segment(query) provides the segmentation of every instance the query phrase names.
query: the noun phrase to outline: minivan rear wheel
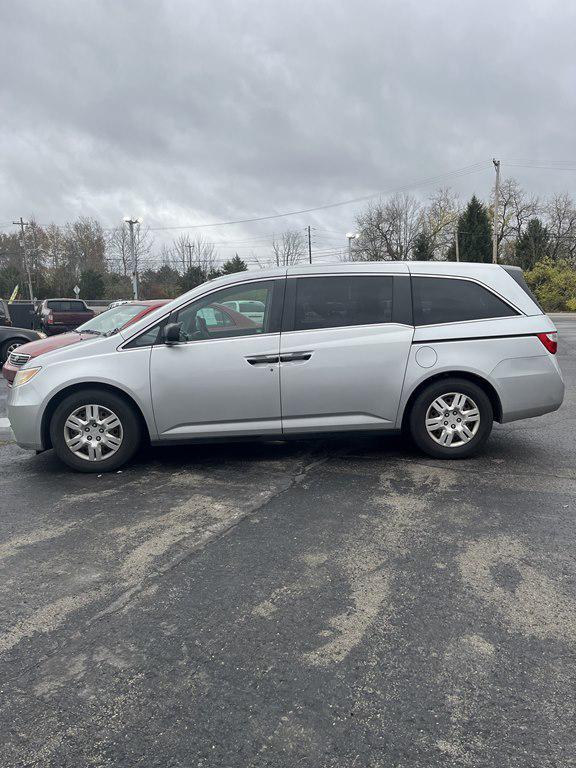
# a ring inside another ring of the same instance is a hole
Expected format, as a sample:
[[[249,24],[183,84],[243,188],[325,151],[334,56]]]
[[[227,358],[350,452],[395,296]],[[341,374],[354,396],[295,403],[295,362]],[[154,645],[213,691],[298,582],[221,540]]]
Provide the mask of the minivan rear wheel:
[[[77,471],[88,473],[100,473],[115,470],[127,463],[135,454],[141,442],[141,427],[139,418],[132,407],[121,397],[105,390],[93,389],[73,393],[60,403],[53,414],[50,425],[50,435],[53,447],[59,458],[66,464]]]
[[[483,446],[491,433],[493,421],[493,409],[489,398],[481,387],[470,381],[454,377],[443,379],[428,386],[419,394],[414,403],[410,415],[410,431],[416,445],[427,454],[436,458],[465,458],[473,455]]]

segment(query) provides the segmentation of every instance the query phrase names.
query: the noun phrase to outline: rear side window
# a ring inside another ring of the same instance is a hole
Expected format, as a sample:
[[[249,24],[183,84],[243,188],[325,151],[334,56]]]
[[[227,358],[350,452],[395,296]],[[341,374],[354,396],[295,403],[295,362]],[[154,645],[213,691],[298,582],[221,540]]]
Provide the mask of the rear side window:
[[[486,289],[476,283],[466,280],[449,278],[415,277],[412,280],[414,321],[415,325],[422,325],[461,322],[474,320],[507,317],[517,315],[517,311]]]
[[[392,302],[393,278],[388,276],[369,275],[371,276],[346,276],[301,278],[297,281],[294,330],[306,330],[385,323],[392,322]]]
[[[526,282],[522,271],[519,267],[509,266],[503,266],[501,267],[507,272],[532,300],[540,310],[544,313],[544,310],[537,298]]]
[[[68,300],[53,300],[47,302],[48,308],[56,312],[82,312],[86,310],[84,303],[80,301]]]

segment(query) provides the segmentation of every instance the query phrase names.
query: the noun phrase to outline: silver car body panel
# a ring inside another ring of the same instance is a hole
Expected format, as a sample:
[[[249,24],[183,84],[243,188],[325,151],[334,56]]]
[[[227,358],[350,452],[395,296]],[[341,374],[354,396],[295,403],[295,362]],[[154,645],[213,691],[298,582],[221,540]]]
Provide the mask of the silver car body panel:
[[[279,363],[251,365],[248,359],[266,356],[279,358],[280,333],[182,343],[171,346],[161,345],[154,347],[151,353],[150,378],[156,427],[159,439],[173,439],[243,435],[244,436],[281,434],[280,377]]]
[[[41,372],[24,386],[10,389],[8,414],[19,445],[38,450],[44,448],[43,418],[50,403],[69,387],[106,385],[124,392],[142,412],[152,442],[233,436],[267,436],[354,430],[390,430],[400,428],[409,399],[432,377],[453,373],[475,376],[488,382],[500,399],[502,422],[552,412],[563,402],[564,386],[556,358],[547,351],[535,334],[555,331],[553,323],[507,272],[497,265],[429,262],[371,262],[331,265],[300,266],[236,274],[210,281],[166,304],[118,334],[45,353],[26,364],[23,369],[41,366]],[[126,348],[130,341],[192,301],[225,287],[273,278],[370,274],[429,276],[440,279],[459,278],[478,282],[513,306],[521,314],[501,318],[419,326],[397,323],[331,328],[195,341],[169,346]],[[279,361],[253,366],[246,357],[276,355]]]
[[[355,430],[387,429],[394,428],[414,329],[410,326],[392,323],[386,324],[324,329],[283,333],[281,343],[281,358],[300,352],[310,352],[310,358],[281,363],[282,409],[283,429],[286,434],[295,433]]]

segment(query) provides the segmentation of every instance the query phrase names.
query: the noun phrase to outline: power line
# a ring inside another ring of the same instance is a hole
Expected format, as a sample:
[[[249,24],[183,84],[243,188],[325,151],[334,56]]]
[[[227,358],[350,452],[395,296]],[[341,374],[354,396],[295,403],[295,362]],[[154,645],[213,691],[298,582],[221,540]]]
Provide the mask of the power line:
[[[483,161],[435,176],[426,178],[396,187],[362,196],[328,204],[280,213],[234,220],[187,225],[180,225],[148,227],[149,231],[170,231],[200,229],[251,223],[272,220],[321,211],[370,200],[379,197],[457,178],[476,173],[489,167],[487,161]],[[524,159],[502,160],[509,167],[535,169],[576,171],[576,160],[560,160],[538,161]],[[113,231],[116,227],[103,228],[104,233]],[[234,242],[240,243],[242,241],[224,241],[224,245]],[[0,227],[8,226],[10,221],[0,225]],[[334,230],[320,230],[328,233]]]
[[[488,162],[484,161],[433,177],[430,177],[401,186],[338,202],[297,210],[275,214],[228,221],[189,225],[179,225],[159,227],[149,227],[150,231],[165,231],[191,229],[209,228],[239,224],[251,223],[282,218],[320,211],[365,201],[385,195],[403,191],[474,173],[484,169],[488,167]]]

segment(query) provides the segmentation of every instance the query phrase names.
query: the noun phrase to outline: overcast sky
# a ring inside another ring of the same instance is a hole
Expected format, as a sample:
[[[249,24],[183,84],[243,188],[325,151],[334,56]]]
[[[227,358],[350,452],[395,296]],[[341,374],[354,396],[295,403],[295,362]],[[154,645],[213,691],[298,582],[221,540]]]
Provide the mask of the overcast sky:
[[[449,185],[463,197],[475,192],[486,199],[493,179],[490,157],[501,157],[504,176],[513,175],[540,196],[564,189],[576,194],[576,172],[506,166],[511,159],[541,166],[555,160],[576,161],[576,2],[565,1],[367,0],[70,0],[0,0],[0,229],[10,231],[13,218],[35,216],[40,223],[64,223],[80,215],[97,216],[105,226],[114,226],[126,214],[141,216],[153,228],[241,219],[309,208],[400,187],[484,162],[482,170],[429,185],[414,185],[413,193],[425,198],[436,185]],[[260,246],[271,233],[313,224],[319,249],[340,246],[361,205],[357,204],[299,216],[239,226],[197,230],[216,241],[226,240],[243,255]]]

